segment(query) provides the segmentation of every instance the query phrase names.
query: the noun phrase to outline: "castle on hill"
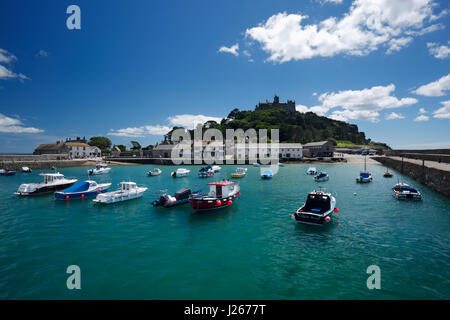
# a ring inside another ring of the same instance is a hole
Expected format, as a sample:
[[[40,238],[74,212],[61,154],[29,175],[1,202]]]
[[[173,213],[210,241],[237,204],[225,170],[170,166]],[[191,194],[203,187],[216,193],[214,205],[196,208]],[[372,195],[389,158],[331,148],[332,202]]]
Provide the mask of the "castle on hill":
[[[277,108],[281,108],[291,113],[295,113],[296,109],[295,105],[295,101],[289,100],[285,103],[279,101],[279,97],[275,94],[273,102],[267,102],[269,101],[263,102],[259,102],[255,107],[255,111],[262,110],[272,109]]]

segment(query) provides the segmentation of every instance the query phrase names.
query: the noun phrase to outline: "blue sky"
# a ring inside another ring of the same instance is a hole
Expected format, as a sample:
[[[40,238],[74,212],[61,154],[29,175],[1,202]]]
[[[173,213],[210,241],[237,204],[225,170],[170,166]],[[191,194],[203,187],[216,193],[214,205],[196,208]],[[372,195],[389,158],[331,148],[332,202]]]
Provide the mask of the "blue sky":
[[[450,147],[450,32],[450,7],[448,1],[415,0],[393,1],[382,0],[230,1],[200,0],[186,1],[8,1],[0,3],[0,152],[31,152],[40,143],[51,143],[64,137],[107,135],[116,144],[137,140],[146,145],[161,140],[161,132],[174,125],[190,126],[199,121],[224,117],[234,108],[249,109],[277,93],[282,100],[295,99],[298,111],[309,111],[357,124],[372,140],[385,142],[396,148]],[[68,30],[66,26],[66,8],[73,3],[81,8],[81,30]]]

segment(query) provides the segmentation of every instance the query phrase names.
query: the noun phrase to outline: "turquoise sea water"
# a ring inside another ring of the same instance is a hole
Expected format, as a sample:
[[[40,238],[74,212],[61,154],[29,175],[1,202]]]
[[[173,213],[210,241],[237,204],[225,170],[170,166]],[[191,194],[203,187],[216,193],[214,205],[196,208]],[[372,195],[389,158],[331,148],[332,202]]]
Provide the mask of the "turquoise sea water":
[[[305,172],[309,165],[292,164],[281,168],[272,180],[260,180],[258,168],[250,166],[246,177],[240,180],[241,198],[229,208],[195,215],[189,205],[167,209],[150,206],[159,189],[167,189],[172,193],[183,187],[204,187],[206,183],[233,172],[237,166],[222,166],[222,172],[214,178],[202,179],[197,177],[198,167],[184,166],[192,170],[190,177],[174,179],[169,174],[176,167],[162,166],[163,175],[147,178],[146,173],[152,166],[115,166],[109,175],[96,177],[97,181],[112,181],[114,190],[120,181],[130,179],[149,188],[141,199],[109,205],[96,205],[89,199],[57,202],[52,195],[35,197],[18,197],[13,194],[21,183],[40,181],[39,172],[0,178],[0,299],[7,299],[111,299],[398,299],[450,299],[450,200],[406,177],[401,177],[402,181],[421,188],[424,202],[402,202],[392,198],[390,189],[400,175],[394,171],[394,179],[383,178],[384,167],[368,166],[374,177],[373,184],[358,184],[354,181],[362,166],[350,164],[322,165],[318,167],[329,172],[330,181],[316,184]],[[340,212],[335,214],[329,227],[299,226],[289,217],[304,201],[307,194],[320,184],[335,194]],[[81,268],[81,290],[68,290],[66,286],[66,267],[74,264]],[[381,290],[368,290],[366,268],[374,264],[381,268]],[[86,167],[59,169],[68,177],[86,178]]]

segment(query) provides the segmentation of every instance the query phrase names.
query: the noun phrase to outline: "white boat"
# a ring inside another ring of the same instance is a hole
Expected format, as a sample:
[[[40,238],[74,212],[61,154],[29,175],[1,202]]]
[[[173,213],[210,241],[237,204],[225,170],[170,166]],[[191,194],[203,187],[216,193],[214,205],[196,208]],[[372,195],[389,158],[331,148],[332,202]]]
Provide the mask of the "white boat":
[[[255,163],[251,164],[255,167],[259,167],[261,165],[257,162],[253,162]]]
[[[317,173],[317,169],[315,167],[311,167],[305,172],[309,175],[316,175]]]
[[[231,177],[234,178],[241,178],[245,176],[247,172],[247,168],[239,167],[238,167],[235,172],[231,174]]]
[[[284,163],[280,162],[278,164],[280,167],[284,167],[286,165]]]
[[[400,200],[422,200],[422,196],[419,190],[404,183],[399,182],[401,183],[398,183],[392,187],[392,196]]]
[[[105,164],[100,163],[95,165],[97,166],[93,169],[89,169],[88,172],[89,175],[96,175],[105,174],[110,172],[111,168],[109,167]]]
[[[44,181],[40,183],[31,183],[21,184],[15,194],[23,196],[38,195],[52,193],[59,190],[65,189],[77,182],[77,179],[71,179],[65,178],[63,174],[57,173],[43,173],[39,175],[44,176]]]
[[[211,167],[212,171],[217,172],[219,172],[221,169],[221,167],[217,165],[214,165]]]
[[[99,193],[93,201],[97,203],[106,204],[114,203],[119,202],[140,198],[143,194],[148,188],[146,187],[138,187],[135,182],[121,182],[121,189],[116,191],[103,193]]]
[[[153,170],[148,172],[147,175],[150,176],[156,176],[161,174],[162,172],[163,171],[158,168],[154,168]]]
[[[28,167],[22,167],[21,170],[21,172],[28,173],[32,172],[32,169]]]
[[[179,168],[175,171],[171,172],[171,176],[175,178],[180,177],[184,177],[189,175],[190,171],[190,170],[183,168]]]
[[[340,211],[336,207],[336,200],[331,194],[321,190],[317,191],[315,190],[309,193],[305,203],[292,215],[292,219],[299,223],[313,225],[322,225],[331,222],[331,216],[334,211],[336,213]]]

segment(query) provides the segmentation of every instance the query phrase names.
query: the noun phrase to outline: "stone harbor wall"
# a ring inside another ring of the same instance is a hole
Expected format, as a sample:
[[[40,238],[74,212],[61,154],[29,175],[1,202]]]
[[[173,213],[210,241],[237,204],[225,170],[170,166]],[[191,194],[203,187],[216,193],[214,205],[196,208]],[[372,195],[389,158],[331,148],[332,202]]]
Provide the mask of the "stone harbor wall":
[[[385,166],[396,170],[409,177],[417,181],[433,190],[437,191],[445,196],[450,198],[450,171],[441,170],[434,168],[426,167],[426,160],[424,164],[425,165],[421,165],[409,162],[405,159],[404,161],[387,157],[371,157]]]

